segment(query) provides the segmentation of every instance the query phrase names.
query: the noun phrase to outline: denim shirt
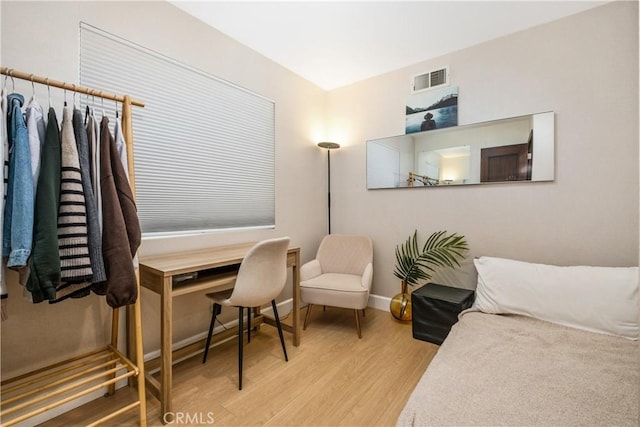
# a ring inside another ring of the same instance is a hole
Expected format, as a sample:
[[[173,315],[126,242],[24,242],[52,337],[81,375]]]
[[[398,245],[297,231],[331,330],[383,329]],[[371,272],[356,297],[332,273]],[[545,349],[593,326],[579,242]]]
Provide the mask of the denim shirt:
[[[23,95],[13,93],[8,96],[8,121],[9,151],[9,163],[7,197],[4,212],[2,255],[8,256],[7,267],[21,267],[26,265],[31,252],[34,215],[34,190],[29,143],[26,124],[21,108],[24,102]]]

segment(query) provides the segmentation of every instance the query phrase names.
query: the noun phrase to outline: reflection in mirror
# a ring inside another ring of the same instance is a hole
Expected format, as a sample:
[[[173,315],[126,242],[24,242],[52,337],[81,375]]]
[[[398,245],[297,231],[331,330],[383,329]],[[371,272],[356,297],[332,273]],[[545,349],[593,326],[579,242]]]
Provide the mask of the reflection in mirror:
[[[510,181],[550,181],[554,179],[554,112],[547,112],[538,114],[434,130],[367,141],[367,189],[477,184]]]

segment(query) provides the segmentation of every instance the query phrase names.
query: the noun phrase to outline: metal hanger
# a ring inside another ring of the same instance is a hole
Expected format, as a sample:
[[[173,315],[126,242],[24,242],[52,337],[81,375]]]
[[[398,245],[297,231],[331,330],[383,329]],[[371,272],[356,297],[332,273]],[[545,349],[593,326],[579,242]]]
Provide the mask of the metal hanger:
[[[51,108],[51,95],[49,82],[49,78],[46,78],[46,82],[48,94],[48,106],[50,110]]]
[[[35,99],[36,99],[35,84],[33,79],[34,75],[32,74],[30,74],[30,79],[32,86],[32,98]]]

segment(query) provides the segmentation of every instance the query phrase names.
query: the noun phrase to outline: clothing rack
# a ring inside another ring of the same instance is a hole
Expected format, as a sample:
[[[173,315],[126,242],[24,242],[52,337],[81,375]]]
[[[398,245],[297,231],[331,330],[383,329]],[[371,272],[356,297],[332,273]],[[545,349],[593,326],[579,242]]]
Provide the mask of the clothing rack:
[[[108,386],[108,395],[115,393],[115,383],[126,378],[131,386],[137,382],[138,400],[117,409],[92,424],[97,425],[137,407],[139,411],[139,426],[146,426],[146,404],[142,339],[139,271],[136,270],[136,277],[138,296],[134,304],[127,306],[128,312],[130,337],[128,350],[129,358],[117,349],[118,335],[119,309],[112,309],[112,319],[111,342],[105,347],[1,382],[2,394],[0,401],[0,417],[3,426],[13,425],[100,389]],[[104,99],[116,100],[122,103],[122,125],[127,147],[129,181],[135,198],[135,187],[131,106],[144,107],[144,103],[133,99],[127,95],[117,95],[22,72],[2,66],[0,73],[11,78],[16,78],[89,95]],[[13,419],[8,416],[16,413]]]

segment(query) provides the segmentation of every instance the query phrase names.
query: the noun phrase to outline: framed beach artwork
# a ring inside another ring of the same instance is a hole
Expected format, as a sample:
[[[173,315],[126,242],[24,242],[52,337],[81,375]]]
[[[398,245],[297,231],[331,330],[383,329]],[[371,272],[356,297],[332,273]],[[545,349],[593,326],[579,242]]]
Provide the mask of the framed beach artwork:
[[[411,95],[407,102],[406,108],[405,131],[406,134],[454,126],[457,126],[458,98],[458,86],[454,87],[446,87],[422,92]]]

